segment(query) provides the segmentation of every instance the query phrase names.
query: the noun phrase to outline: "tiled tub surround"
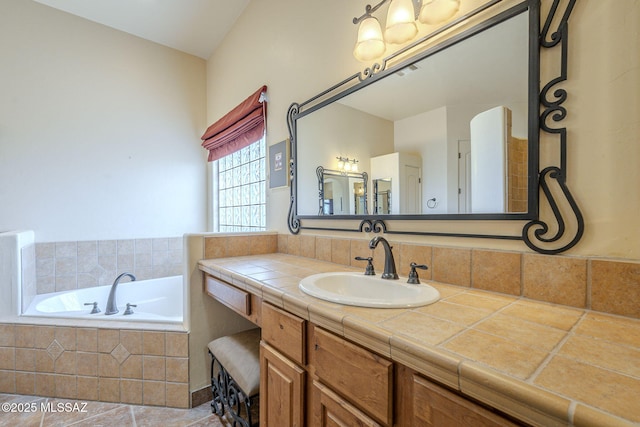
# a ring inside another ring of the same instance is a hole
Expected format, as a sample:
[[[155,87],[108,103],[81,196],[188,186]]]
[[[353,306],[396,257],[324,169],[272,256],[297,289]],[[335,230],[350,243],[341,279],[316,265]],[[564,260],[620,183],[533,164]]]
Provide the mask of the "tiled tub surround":
[[[21,263],[22,299],[21,297],[22,310],[25,310],[28,306],[30,302],[37,293],[36,262],[35,244],[31,244],[21,249],[20,257],[21,259]]]
[[[35,244],[37,294],[91,287],[111,284],[118,274],[124,272],[131,272],[140,280],[178,275],[182,274],[183,237],[178,237],[164,238],[111,240],[39,243]]]
[[[432,268],[423,276],[462,282],[462,287],[433,282],[443,298],[433,305],[412,309],[375,309],[352,307],[325,302],[303,294],[298,288],[299,279],[319,272],[341,270],[360,270],[349,266],[284,254],[273,254],[204,260],[199,263],[202,270],[258,295],[264,300],[388,357],[462,393],[535,425],[613,426],[638,425],[640,419],[640,320],[595,312],[591,310],[530,300],[526,295],[539,296],[535,280],[551,280],[551,285],[570,287],[569,303],[582,298],[587,305],[587,285],[580,291],[567,276],[588,282],[594,307],[596,289],[606,280],[603,269],[613,274],[620,268],[630,268],[627,263],[557,257],[548,258],[535,255],[396,245],[396,253],[404,274],[409,260],[432,261]],[[314,250],[346,261],[354,254],[366,254],[361,241],[317,238],[311,239],[286,239],[287,249],[292,241],[300,244],[294,251]],[[475,261],[487,261],[486,257],[506,257],[487,270],[473,266]],[[541,259],[558,269],[554,274],[539,271]],[[498,286],[503,294],[470,288],[472,282],[477,288]],[[629,278],[623,274],[623,283],[628,284]]]
[[[5,323],[0,325],[0,393],[8,393],[74,399],[183,408],[189,408],[188,363],[188,333],[182,332],[98,328]]]

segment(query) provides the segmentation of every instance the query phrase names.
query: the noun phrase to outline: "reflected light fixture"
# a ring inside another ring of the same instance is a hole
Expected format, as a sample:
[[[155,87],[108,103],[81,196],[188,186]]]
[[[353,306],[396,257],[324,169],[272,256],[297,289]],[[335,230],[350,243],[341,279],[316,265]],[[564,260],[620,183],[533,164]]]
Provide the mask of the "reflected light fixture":
[[[367,5],[362,16],[353,18],[353,24],[359,24],[356,44],[353,53],[355,58],[364,62],[381,57],[386,50],[386,44],[401,44],[413,39],[418,33],[417,22],[429,25],[439,24],[453,17],[459,9],[460,0],[383,0],[373,6]],[[373,14],[385,3],[389,3],[383,36],[380,23]]]
[[[337,164],[337,168],[341,173],[353,172],[358,173],[358,167],[357,163],[360,162],[354,158],[354,159],[345,158],[341,156],[335,158],[338,160]]]

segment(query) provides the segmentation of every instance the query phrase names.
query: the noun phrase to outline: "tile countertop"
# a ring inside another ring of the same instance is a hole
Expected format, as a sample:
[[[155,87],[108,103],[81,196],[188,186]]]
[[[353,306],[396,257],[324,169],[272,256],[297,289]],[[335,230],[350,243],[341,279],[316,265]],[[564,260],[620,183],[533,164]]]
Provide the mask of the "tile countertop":
[[[355,307],[331,303],[304,294],[298,288],[298,280],[312,274],[333,271],[358,271],[362,270],[318,260],[282,254],[269,254],[199,261],[200,270],[240,287],[275,305],[422,373],[467,395],[534,425],[615,426],[640,426],[640,320],[598,313],[593,311],[549,304],[506,295],[425,281],[439,290],[441,298],[436,304],[410,309],[378,309]]]

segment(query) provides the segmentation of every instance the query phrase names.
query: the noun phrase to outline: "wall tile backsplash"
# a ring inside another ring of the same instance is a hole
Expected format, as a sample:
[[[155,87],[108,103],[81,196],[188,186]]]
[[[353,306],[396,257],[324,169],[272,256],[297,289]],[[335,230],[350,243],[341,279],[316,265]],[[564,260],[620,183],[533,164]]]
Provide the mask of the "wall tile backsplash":
[[[388,237],[394,248],[394,255],[399,274],[407,276],[409,262],[428,265],[429,270],[420,272],[420,278],[455,285],[524,297],[529,299],[568,306],[588,309],[640,319],[640,262],[633,260],[619,260],[572,256],[532,254],[527,252],[505,251],[471,248],[456,248],[406,243]],[[373,256],[376,272],[382,272],[384,257],[381,249],[373,251],[368,249],[368,240],[321,236],[279,234],[277,240],[278,252],[318,259],[362,268],[364,272],[365,263],[353,260],[355,256]]]
[[[119,273],[130,272],[140,280],[178,275],[182,274],[183,237],[162,238],[61,242],[35,243],[36,283],[37,294],[92,287],[111,284]]]

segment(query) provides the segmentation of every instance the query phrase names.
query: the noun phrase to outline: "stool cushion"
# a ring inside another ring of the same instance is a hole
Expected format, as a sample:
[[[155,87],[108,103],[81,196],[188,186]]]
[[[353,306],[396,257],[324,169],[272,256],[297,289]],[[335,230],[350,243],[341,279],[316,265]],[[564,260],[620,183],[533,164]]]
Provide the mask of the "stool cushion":
[[[253,396],[259,392],[260,380],[260,362],[259,358],[260,350],[260,327],[235,334],[219,338],[212,341],[208,344],[209,351],[211,352],[247,396]]]

